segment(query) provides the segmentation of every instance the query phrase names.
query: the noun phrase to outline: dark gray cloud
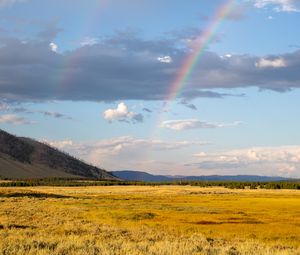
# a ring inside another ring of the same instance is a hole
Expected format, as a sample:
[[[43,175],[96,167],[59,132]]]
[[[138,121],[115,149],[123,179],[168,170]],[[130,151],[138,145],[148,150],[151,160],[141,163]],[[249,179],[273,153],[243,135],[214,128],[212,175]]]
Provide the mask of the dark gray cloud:
[[[14,113],[23,113],[30,114],[34,113],[34,112],[23,107],[13,107],[15,108],[10,108],[10,112],[11,111]]]
[[[189,108],[196,111],[197,110],[199,109],[192,103],[191,103],[188,101],[184,99],[182,100],[181,100],[180,104],[181,104],[187,107],[188,108]]]
[[[0,100],[0,112],[13,113],[8,115],[21,114],[33,114],[38,113],[43,115],[47,117],[59,118],[62,119],[73,120],[73,118],[66,115],[62,113],[53,111],[36,110],[32,110],[22,106],[22,104],[19,104],[15,102],[7,102],[3,101],[2,103]]]
[[[137,122],[143,122],[144,120],[144,118],[142,114],[136,114],[133,118],[134,121]]]
[[[143,108],[142,110],[149,113],[153,113],[151,112],[153,111],[147,108]]]
[[[61,113],[52,111],[37,111],[40,113],[44,115],[44,116],[51,117],[55,118],[64,119],[72,120],[73,118]]]
[[[39,112],[46,116],[51,116],[56,118],[60,118],[64,117],[64,115],[60,113],[56,112],[46,111],[41,111]]]
[[[61,54],[51,51],[48,41],[39,39],[23,42],[15,38],[0,37],[0,97],[17,101],[41,101],[46,100],[101,101],[128,100],[134,99],[141,100],[163,100],[168,92],[185,59],[190,52],[184,47],[178,47],[174,38],[154,40],[145,40],[132,31],[117,32],[114,36],[104,38],[94,45],[87,45]],[[266,89],[283,92],[300,87],[300,49],[292,53],[259,57],[246,55],[220,56],[213,52],[206,51],[196,66],[179,97],[189,100],[202,97],[222,98],[233,94],[216,92],[216,89],[243,88],[257,86],[261,91]],[[51,38],[59,32],[54,26],[44,33],[44,38]],[[173,62],[167,63],[159,62],[158,57],[170,56]]]
[[[182,92],[182,97],[183,95],[184,99],[191,99],[189,100],[195,99],[201,97],[218,98],[223,98],[229,96],[234,96],[236,95],[225,93],[221,93],[213,91],[210,91],[198,89],[192,88],[194,89],[186,89],[186,90]],[[186,103],[186,100],[185,101]]]

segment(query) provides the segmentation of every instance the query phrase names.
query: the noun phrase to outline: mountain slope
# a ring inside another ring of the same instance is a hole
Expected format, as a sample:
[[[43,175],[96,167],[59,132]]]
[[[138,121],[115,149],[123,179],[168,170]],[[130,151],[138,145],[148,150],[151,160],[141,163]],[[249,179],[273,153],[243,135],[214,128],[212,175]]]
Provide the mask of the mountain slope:
[[[116,180],[116,177],[104,170],[87,164],[73,157],[47,145],[28,138],[17,137],[2,130],[0,130],[0,176],[7,178],[34,178],[57,177],[78,177],[103,179]]]
[[[123,179],[133,181],[156,182],[162,182],[185,181],[245,181],[260,182],[277,181],[288,180],[287,178],[279,177],[260,176],[252,175],[242,175],[222,176],[218,175],[202,176],[175,176],[153,175],[145,172],[126,170],[122,171],[117,171],[111,172],[116,176]]]
[[[173,179],[169,177],[161,175],[152,175],[146,172],[145,172],[125,170],[123,171],[116,171],[112,172],[114,175],[120,178],[131,181],[135,181],[154,182],[165,182],[172,181]]]

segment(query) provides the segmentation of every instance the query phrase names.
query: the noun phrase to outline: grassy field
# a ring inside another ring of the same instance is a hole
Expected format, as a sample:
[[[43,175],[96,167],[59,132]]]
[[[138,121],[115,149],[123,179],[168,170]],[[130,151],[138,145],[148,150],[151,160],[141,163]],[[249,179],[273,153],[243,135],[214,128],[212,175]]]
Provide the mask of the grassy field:
[[[223,188],[205,188],[185,186],[159,186],[155,187],[137,186],[111,186],[109,187],[54,187],[0,188],[0,254],[40,254],[105,254],[128,254],[132,255],[141,254],[173,255],[178,254],[228,254],[232,255],[245,254],[281,254],[300,254],[300,191],[294,190],[231,190]]]

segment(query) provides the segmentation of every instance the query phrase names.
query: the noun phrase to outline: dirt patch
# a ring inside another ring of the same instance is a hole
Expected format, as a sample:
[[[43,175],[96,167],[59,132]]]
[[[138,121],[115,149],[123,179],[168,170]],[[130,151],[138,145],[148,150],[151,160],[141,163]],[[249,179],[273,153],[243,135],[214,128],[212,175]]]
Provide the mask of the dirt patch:
[[[196,222],[196,224],[203,225],[215,225],[222,224],[222,222],[211,221],[207,221],[204,220]]]
[[[248,218],[243,218],[231,217],[233,218],[228,218],[227,221],[221,222],[224,224],[263,224],[265,223],[259,220]]]
[[[26,225],[14,224],[10,224],[6,227],[9,229],[26,229],[31,228],[31,229],[35,227]]]
[[[35,198],[69,198],[69,196],[60,195],[56,194],[41,193],[33,192],[15,192],[13,193],[0,193],[0,197],[11,198],[20,198],[24,197]]]
[[[236,220],[236,218],[232,218],[232,220],[224,221],[205,221],[205,220],[194,222],[194,224],[203,225],[212,225],[229,224],[264,224],[264,222],[256,220],[248,219],[250,220],[244,219],[245,220],[241,219]]]

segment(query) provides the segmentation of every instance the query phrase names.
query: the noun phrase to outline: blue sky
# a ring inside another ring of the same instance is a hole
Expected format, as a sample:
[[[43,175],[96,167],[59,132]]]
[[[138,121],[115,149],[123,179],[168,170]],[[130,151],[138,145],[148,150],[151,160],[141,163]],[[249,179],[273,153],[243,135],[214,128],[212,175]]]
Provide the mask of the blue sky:
[[[236,0],[231,11],[224,19],[220,19],[219,25],[177,97],[171,101],[166,101],[174,80],[186,59],[201,42],[204,32],[208,30],[217,10],[230,1],[200,1],[192,0],[187,4],[182,1],[116,0],[65,1],[9,0],[0,0],[0,128],[18,135],[31,137],[48,143],[96,165],[111,170],[131,169],[163,174],[199,175],[220,174],[250,174],[300,177],[300,125],[298,110],[300,106],[300,34],[296,31],[300,20],[300,3],[296,0]]]

